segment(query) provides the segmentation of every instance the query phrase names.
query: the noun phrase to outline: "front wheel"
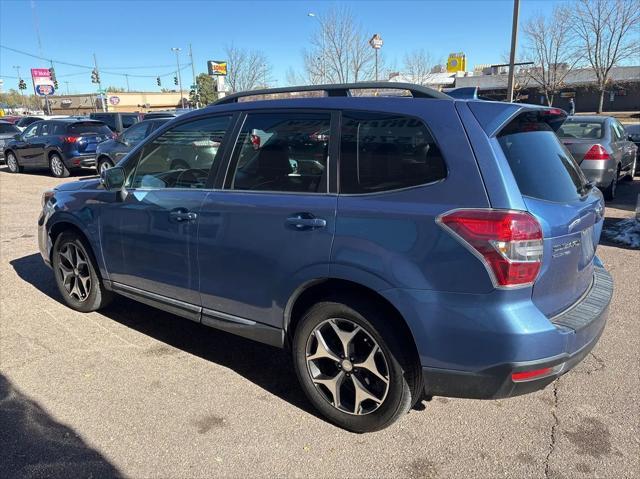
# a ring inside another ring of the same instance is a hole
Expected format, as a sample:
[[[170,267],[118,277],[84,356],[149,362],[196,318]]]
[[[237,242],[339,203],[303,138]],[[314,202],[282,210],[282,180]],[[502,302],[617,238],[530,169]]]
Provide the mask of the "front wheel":
[[[82,312],[88,312],[95,311],[104,307],[111,301],[112,295],[104,286],[98,274],[94,259],[86,242],[77,234],[73,232],[63,232],[56,239],[53,250],[52,264],[58,289],[67,305],[73,309]]]
[[[115,165],[108,159],[100,159],[98,163],[97,169],[99,174],[101,174],[108,169],[113,167]]]
[[[360,433],[380,430],[390,425],[406,413],[420,396],[420,369],[417,360],[407,353],[410,349],[395,322],[379,310],[357,300],[351,300],[345,303],[328,301],[316,304],[305,315],[296,329],[292,348],[295,370],[304,392],[313,404],[328,420],[345,429]]]
[[[6,156],[6,160],[8,168],[11,173],[19,173],[23,171],[23,167],[19,164],[17,159],[14,153],[12,152],[8,152]]]
[[[57,154],[53,154],[50,158],[50,170],[54,177],[61,178],[68,177],[70,174],[61,157]]]

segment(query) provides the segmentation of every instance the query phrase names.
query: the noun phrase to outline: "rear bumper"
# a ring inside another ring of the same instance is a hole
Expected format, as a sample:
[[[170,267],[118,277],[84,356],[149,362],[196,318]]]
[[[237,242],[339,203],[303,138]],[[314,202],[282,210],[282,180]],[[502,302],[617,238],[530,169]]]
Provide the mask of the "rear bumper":
[[[592,165],[596,167],[589,168],[582,161],[581,169],[588,180],[597,186],[603,188],[608,187],[616,173],[616,167],[615,163],[608,161],[592,160],[588,163],[596,163],[599,165]]]
[[[91,155],[74,156],[67,158],[65,162],[68,168],[89,167],[95,167],[96,163],[96,157],[95,153],[89,154]]]
[[[608,316],[609,306],[613,291],[613,284],[610,274],[599,264],[595,269],[594,280],[588,293],[570,308],[550,320],[558,330],[574,336],[572,343],[578,347],[571,352],[566,351],[556,355],[534,360],[503,363],[483,370],[473,372],[426,367],[422,369],[425,394],[430,395],[483,399],[494,399],[510,397],[529,393],[543,388],[581,362],[597,343],[603,331]],[[514,381],[511,374],[530,371],[545,370],[551,368],[548,372],[534,379]]]

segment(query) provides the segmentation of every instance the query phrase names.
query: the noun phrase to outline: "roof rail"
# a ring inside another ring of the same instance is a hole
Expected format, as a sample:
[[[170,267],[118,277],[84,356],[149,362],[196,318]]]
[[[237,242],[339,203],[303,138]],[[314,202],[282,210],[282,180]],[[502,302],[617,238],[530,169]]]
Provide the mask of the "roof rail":
[[[324,91],[330,97],[351,97],[350,90],[381,89],[408,90],[414,98],[452,99],[449,96],[436,90],[419,85],[409,83],[379,82],[366,82],[335,84],[309,85],[252,90],[250,90],[231,94],[220,99],[210,105],[217,105],[235,103],[241,98],[245,97],[286,93],[312,91]]]

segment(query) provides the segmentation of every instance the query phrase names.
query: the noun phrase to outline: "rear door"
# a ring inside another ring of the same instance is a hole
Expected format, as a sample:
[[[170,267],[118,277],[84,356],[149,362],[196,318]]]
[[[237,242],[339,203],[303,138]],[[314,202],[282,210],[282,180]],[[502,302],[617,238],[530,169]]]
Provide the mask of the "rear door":
[[[251,112],[243,119],[226,174],[224,189],[211,191],[206,197],[200,213],[198,252],[204,323],[223,317],[238,322],[249,320],[281,328],[286,301],[297,287],[306,281],[327,276],[331,245],[334,234],[337,196],[328,191],[332,114],[327,111],[275,111]]]
[[[39,139],[40,125],[44,122],[35,122],[28,126],[23,132],[20,140],[15,147],[16,153],[22,166],[31,167],[38,166],[37,160],[38,156],[42,156],[42,151],[43,149],[39,142],[40,138]]]
[[[604,203],[599,189],[587,187],[587,181],[574,159],[559,141],[553,130],[544,122],[535,119],[535,114],[522,114],[508,124],[497,136],[497,140],[507,160],[527,208],[538,220],[543,228],[544,246],[542,267],[533,289],[533,300],[542,311],[550,316],[562,311],[578,300],[590,286],[593,278],[593,260],[603,223]]]
[[[621,159],[622,169],[626,170],[630,169],[635,158],[635,151],[634,144],[629,138],[623,126],[614,118],[612,122],[613,129],[616,131],[621,152]]]

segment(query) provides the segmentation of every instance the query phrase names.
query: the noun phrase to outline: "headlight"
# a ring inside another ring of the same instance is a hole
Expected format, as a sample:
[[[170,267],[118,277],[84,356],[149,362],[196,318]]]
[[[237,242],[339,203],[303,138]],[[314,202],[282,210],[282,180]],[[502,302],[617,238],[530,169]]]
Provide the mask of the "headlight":
[[[41,200],[41,206],[44,208],[54,196],[55,191],[53,190],[48,190],[43,193]]]

